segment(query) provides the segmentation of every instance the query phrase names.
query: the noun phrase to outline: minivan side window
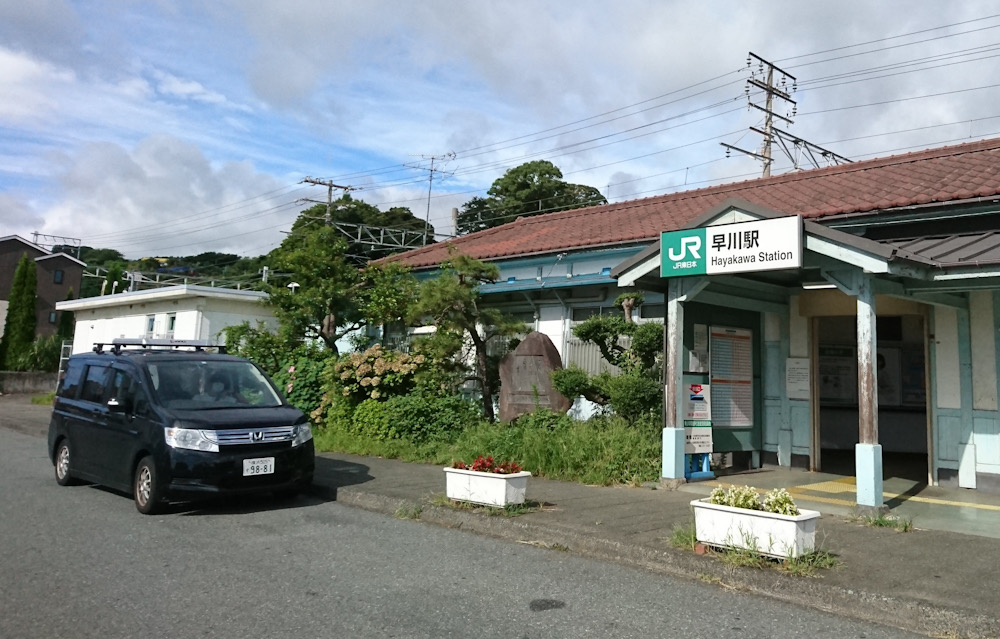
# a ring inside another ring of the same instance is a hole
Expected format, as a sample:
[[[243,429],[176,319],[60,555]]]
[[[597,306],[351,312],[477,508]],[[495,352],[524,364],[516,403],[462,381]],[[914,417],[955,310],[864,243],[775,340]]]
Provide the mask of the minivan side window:
[[[135,414],[145,414],[148,410],[149,406],[145,394],[134,378],[129,372],[115,368],[111,395],[109,399],[114,399],[119,405],[127,407],[128,412]]]
[[[85,366],[83,361],[77,360],[70,360],[68,364],[62,380],[57,394],[61,397],[68,398],[75,398],[81,385]]]
[[[107,366],[99,365],[91,365],[87,367],[85,379],[80,396],[81,400],[98,403],[102,401],[104,393],[104,389],[108,381],[110,370]]]

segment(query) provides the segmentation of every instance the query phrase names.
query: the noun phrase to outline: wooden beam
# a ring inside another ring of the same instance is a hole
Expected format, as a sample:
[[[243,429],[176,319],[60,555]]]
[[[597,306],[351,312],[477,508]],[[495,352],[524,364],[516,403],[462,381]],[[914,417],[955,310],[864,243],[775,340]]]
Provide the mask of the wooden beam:
[[[878,412],[876,352],[877,339],[876,328],[875,299],[870,276],[859,273],[855,285],[857,293],[857,328],[859,431],[859,440],[861,444],[878,444]]]

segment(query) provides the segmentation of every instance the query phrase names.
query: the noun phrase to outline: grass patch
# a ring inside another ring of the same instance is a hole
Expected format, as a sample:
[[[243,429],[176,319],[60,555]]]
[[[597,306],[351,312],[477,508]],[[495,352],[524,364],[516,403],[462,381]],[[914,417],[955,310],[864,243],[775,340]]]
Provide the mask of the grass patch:
[[[797,557],[785,559],[778,564],[778,568],[783,571],[794,576],[805,577],[809,577],[816,576],[817,571],[836,568],[842,565],[842,562],[835,556],[824,550],[816,551]]]
[[[31,398],[31,403],[37,405],[52,405],[55,397],[55,391],[41,395],[36,395]]]
[[[688,524],[687,526],[675,525],[668,540],[670,545],[675,548],[694,551],[697,541],[695,529],[693,524]]]
[[[346,453],[449,466],[455,460],[471,460],[480,455],[491,455],[497,459],[516,461],[536,476],[595,485],[623,484],[636,486],[659,480],[661,468],[662,436],[658,422],[631,424],[616,416],[604,416],[581,422],[560,419],[553,427],[536,420],[519,420],[509,424],[478,423],[441,438],[416,443],[401,439],[376,439],[364,437],[337,426],[319,427],[314,432],[317,451]]]
[[[394,516],[400,519],[409,519],[416,520],[420,518],[422,511],[422,506],[414,504],[410,504],[408,505],[402,506],[395,511]]]
[[[463,501],[450,500],[445,494],[437,494],[431,500],[431,505],[476,512],[490,516],[514,517],[529,513],[543,510],[543,503],[531,500],[527,500],[520,504],[510,504],[505,507],[486,506]]]
[[[912,518],[908,518],[887,514],[872,514],[864,515],[856,512],[849,516],[848,521],[870,527],[879,528],[890,528],[900,532],[910,532],[914,530],[913,522]]]

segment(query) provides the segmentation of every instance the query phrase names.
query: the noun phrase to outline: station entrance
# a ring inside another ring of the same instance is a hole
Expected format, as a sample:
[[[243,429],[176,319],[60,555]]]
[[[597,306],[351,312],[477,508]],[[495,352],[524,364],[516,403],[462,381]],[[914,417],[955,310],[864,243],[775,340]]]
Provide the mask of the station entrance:
[[[922,315],[877,316],[876,323],[876,361],[878,393],[878,442],[882,447],[883,474],[885,478],[898,477],[921,483],[929,482],[929,441],[926,382],[927,376],[926,321]],[[822,472],[855,476],[855,445],[859,442],[858,371],[855,317],[815,317],[816,381],[818,433],[814,433],[813,468]]]

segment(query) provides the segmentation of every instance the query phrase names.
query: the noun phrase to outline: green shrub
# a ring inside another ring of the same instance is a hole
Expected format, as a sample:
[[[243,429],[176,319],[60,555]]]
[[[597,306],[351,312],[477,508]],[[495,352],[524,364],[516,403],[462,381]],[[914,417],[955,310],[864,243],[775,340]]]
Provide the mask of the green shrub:
[[[10,370],[19,371],[37,371],[54,372],[58,370],[61,353],[61,339],[56,335],[45,337],[38,337],[29,345],[27,349],[19,353],[12,351],[8,352],[7,358]]]
[[[433,439],[445,439],[467,426],[482,420],[482,416],[475,405],[459,397],[437,397],[412,394],[404,396],[393,396],[384,401],[368,399],[360,403],[354,411],[352,424],[354,433],[377,440],[402,439],[417,443]]]
[[[637,372],[615,376],[605,373],[592,378],[602,394],[607,397],[609,403],[616,414],[628,421],[634,421],[643,415],[659,409],[662,405],[662,388],[658,380],[641,373]]]
[[[336,361],[336,356],[327,349],[303,346],[296,350],[291,356],[284,360],[281,368],[272,375],[275,382],[286,396],[289,402],[307,414],[311,414],[321,407],[325,392],[324,370]]]

